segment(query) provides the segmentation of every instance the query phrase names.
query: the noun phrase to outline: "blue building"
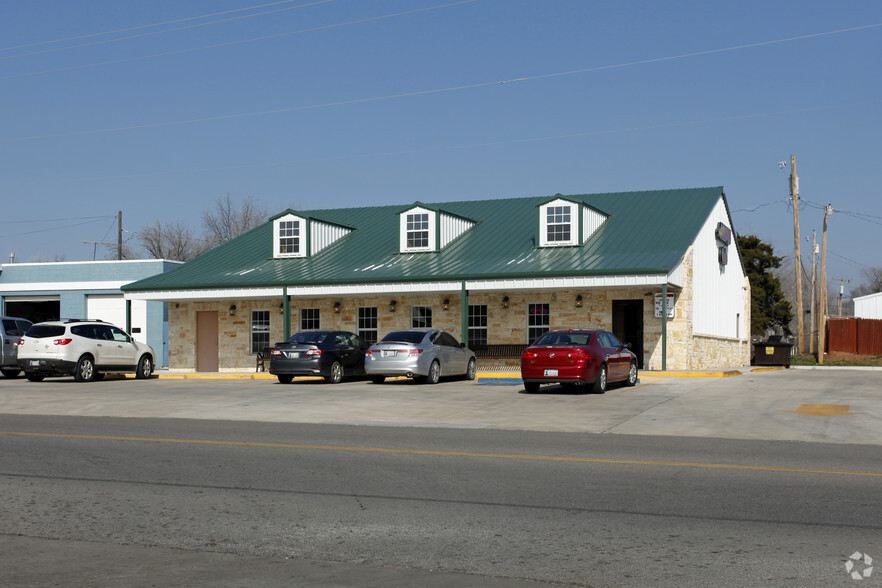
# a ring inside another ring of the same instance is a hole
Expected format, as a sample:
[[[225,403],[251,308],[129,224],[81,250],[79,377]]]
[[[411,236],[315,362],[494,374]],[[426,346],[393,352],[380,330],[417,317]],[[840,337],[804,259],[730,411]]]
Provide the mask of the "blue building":
[[[34,322],[71,318],[101,319],[127,329],[135,339],[151,345],[157,353],[157,365],[163,367],[169,365],[168,346],[168,318],[167,303],[159,301],[132,300],[128,307],[121,290],[123,285],[162,273],[180,266],[181,262],[151,259],[145,260],[32,263],[0,264],[0,315],[26,318]]]

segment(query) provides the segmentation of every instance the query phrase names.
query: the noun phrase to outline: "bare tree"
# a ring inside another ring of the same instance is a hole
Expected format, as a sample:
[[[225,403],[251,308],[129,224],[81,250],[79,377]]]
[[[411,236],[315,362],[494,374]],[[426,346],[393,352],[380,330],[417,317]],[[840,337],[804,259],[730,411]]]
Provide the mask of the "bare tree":
[[[164,224],[160,220],[141,229],[138,234],[138,238],[143,248],[148,252],[151,257],[158,259],[167,259],[181,261],[187,261],[206,251],[204,241],[196,237],[188,226],[179,220]]]
[[[234,238],[264,223],[269,213],[249,195],[237,209],[229,192],[225,197],[217,199],[213,208],[203,211],[202,217],[204,228],[204,239],[207,248],[213,248]]]
[[[851,294],[852,298],[880,292],[882,292],[882,267],[866,268],[861,271],[865,281],[861,284],[851,290]]]

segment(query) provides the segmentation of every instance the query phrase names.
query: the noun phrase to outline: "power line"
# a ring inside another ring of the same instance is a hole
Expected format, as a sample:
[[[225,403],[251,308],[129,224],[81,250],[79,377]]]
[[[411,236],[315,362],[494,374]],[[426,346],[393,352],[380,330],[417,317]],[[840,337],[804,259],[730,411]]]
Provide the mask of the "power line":
[[[174,32],[178,32],[212,25],[232,22],[249,18],[304,8],[326,3],[334,1],[335,0],[319,0],[313,3],[267,11],[246,15],[170,29],[139,34],[70,46],[44,50],[16,55],[6,56],[0,56],[0,60],[7,60],[42,55],[75,49],[90,47],[159,35]],[[204,18],[202,17],[192,17],[195,18]],[[159,26],[157,25],[147,25],[150,26]]]
[[[0,48],[0,52],[10,51],[34,47],[80,40],[102,36],[117,34],[161,26],[163,26],[218,16],[259,9],[293,2],[298,0],[282,0],[277,2],[219,12],[212,13],[190,17],[181,18],[152,24],[135,26],[109,31],[81,35],[59,39],[36,42],[10,47]],[[322,1],[329,2],[334,0],[324,0]]]
[[[362,19],[329,25],[324,25],[290,32],[264,36],[255,38],[229,42],[194,48],[178,50],[144,56],[121,59],[43,71],[0,77],[0,81],[4,81],[57,73],[87,69],[107,65],[115,65],[151,59],[161,57],[166,57],[245,44],[254,42],[270,40],[306,33],[322,31],[340,27],[379,21],[381,20],[447,8],[455,6],[477,2],[479,0],[461,0],[452,3]]]

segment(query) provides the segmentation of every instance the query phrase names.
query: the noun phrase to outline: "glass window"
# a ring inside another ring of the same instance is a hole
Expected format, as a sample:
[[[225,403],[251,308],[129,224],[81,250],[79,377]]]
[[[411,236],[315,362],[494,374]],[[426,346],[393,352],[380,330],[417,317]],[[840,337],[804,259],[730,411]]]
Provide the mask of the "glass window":
[[[358,310],[358,336],[368,344],[376,343],[378,334],[377,307],[360,307]]]
[[[439,336],[436,342],[437,344],[442,346],[457,347],[460,345],[453,336],[446,332],[442,332]]]
[[[279,254],[296,254],[300,252],[300,221],[282,221],[278,223],[279,239]]]
[[[420,344],[427,334],[423,332],[405,331],[395,331],[384,336],[383,342],[409,343],[416,344]],[[433,334],[437,337],[437,332]]]
[[[569,242],[571,239],[571,206],[551,206],[547,208],[547,242]]]
[[[413,306],[411,314],[411,323],[412,328],[432,328],[432,308],[429,306]]]
[[[468,310],[468,339],[469,345],[488,345],[488,332],[487,305],[481,305],[469,305]]]
[[[251,353],[256,354],[265,348],[269,346],[270,324],[270,312],[267,310],[254,310],[251,314]]]
[[[126,333],[120,329],[116,327],[109,327],[112,339],[115,341],[123,342],[127,342],[129,339]]]
[[[406,240],[408,248],[429,248],[429,213],[415,213],[406,215]]]
[[[528,304],[528,343],[531,343],[537,339],[543,334],[549,330],[550,324],[550,305],[546,303],[541,303],[537,304]]]
[[[320,329],[320,309],[314,308],[303,308],[300,312],[301,317],[300,324],[300,330],[316,330]]]

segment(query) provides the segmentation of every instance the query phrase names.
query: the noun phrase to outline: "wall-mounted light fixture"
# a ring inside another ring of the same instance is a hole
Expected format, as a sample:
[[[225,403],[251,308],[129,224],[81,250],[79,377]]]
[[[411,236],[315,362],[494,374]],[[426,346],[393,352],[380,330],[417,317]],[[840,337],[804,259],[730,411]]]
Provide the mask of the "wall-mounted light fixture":
[[[231,304],[229,308],[229,316],[235,316],[236,312],[236,308],[237,308],[235,304]]]
[[[442,303],[442,306],[443,310],[448,310],[449,308],[450,302],[449,298],[445,298]]]
[[[646,292],[645,291],[644,296],[653,296],[653,292]]]
[[[581,308],[583,304],[583,299],[581,294],[580,294],[576,296],[575,301],[575,307],[577,308]]]
[[[389,306],[389,311],[394,313],[397,307],[397,301],[393,299],[393,300],[390,301]]]
[[[333,312],[339,314],[341,311],[341,303],[340,301],[336,301],[333,306]]]
[[[280,303],[279,308],[279,314],[284,314],[284,303]]]
[[[509,298],[508,296],[504,296],[502,300],[502,308],[509,308]]]

